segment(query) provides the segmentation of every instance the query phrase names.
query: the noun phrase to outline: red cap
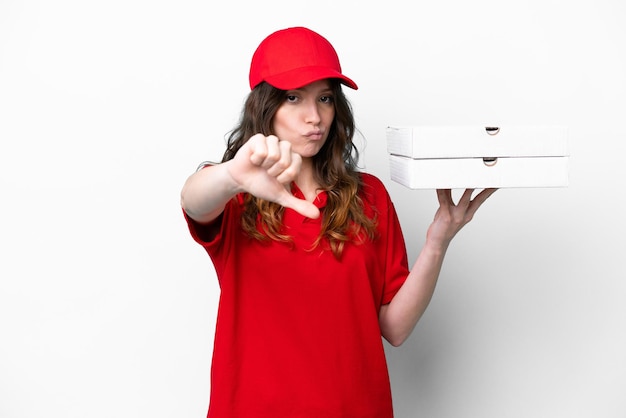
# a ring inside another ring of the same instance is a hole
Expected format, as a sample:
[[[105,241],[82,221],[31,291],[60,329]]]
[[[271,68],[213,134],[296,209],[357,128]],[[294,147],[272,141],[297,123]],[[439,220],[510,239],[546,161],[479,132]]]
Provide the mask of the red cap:
[[[355,82],[342,74],[338,56],[335,50],[328,40],[312,30],[302,27],[293,27],[274,32],[265,38],[257,48],[252,58],[249,77],[251,90],[263,81],[281,90],[287,90],[296,89],[318,80],[329,78],[335,78],[354,90],[358,88]]]

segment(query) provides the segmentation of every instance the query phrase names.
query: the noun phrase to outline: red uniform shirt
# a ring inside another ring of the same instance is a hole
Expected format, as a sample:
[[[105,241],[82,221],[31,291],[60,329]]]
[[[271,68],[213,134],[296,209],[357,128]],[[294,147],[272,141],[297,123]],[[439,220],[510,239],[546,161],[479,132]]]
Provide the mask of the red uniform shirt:
[[[364,185],[361,195],[368,217],[377,213],[379,238],[373,242],[346,245],[340,261],[325,246],[310,249],[320,230],[320,219],[309,219],[288,208],[282,222],[296,245],[274,241],[260,242],[247,236],[241,229],[242,196],[226,204],[217,236],[208,242],[208,228],[187,218],[192,237],[206,249],[214,264],[221,290],[217,319],[211,375],[211,393],[208,417],[267,418],[297,417],[326,418],[388,418],[393,416],[390,384],[378,319],[380,305],[389,302],[407,277],[408,267],[405,244],[394,207],[382,182],[372,175],[362,174]],[[326,204],[326,193],[321,193],[314,203],[321,208]],[[294,196],[304,198],[299,188],[293,187]]]

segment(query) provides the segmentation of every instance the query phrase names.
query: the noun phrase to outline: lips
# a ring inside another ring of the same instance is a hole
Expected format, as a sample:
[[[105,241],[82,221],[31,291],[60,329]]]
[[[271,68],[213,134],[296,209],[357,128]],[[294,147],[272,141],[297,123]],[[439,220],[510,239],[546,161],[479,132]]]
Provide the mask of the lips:
[[[323,137],[323,133],[320,131],[313,131],[306,134],[305,137],[310,140],[321,140]]]

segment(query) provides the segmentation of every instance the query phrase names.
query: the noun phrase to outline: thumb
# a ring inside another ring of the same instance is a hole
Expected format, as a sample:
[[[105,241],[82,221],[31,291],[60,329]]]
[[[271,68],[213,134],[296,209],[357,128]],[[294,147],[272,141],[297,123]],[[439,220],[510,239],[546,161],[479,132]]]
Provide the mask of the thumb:
[[[280,204],[285,207],[292,209],[304,216],[308,218],[315,219],[320,216],[320,212],[318,208],[312,203],[306,200],[297,198],[287,192]]]

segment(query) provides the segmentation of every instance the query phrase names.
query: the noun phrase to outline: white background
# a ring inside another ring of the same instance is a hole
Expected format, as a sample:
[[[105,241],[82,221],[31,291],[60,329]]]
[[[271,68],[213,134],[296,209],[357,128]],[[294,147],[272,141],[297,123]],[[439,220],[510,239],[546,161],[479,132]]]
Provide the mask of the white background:
[[[384,180],[397,206],[412,259],[416,258],[437,205],[434,191],[412,191],[389,181],[384,131],[388,124],[566,125],[570,130],[570,187],[555,189],[502,189],[489,200],[451,246],[434,299],[409,341],[398,349],[387,347],[397,416],[438,418],[565,417],[624,418],[626,414],[626,323],[624,162],[626,147],[626,3],[620,0],[566,1],[547,0],[491,1],[286,1],[240,2],[117,0],[0,0],[0,418],[203,417],[208,404],[209,372],[218,288],[209,258],[188,234],[178,202],[181,185],[201,160],[221,158],[227,133],[235,124],[248,89],[246,71],[254,48],[270,31],[303,24],[325,35],[338,49],[345,73],[360,85],[359,91],[348,91],[361,133],[362,167]]]

